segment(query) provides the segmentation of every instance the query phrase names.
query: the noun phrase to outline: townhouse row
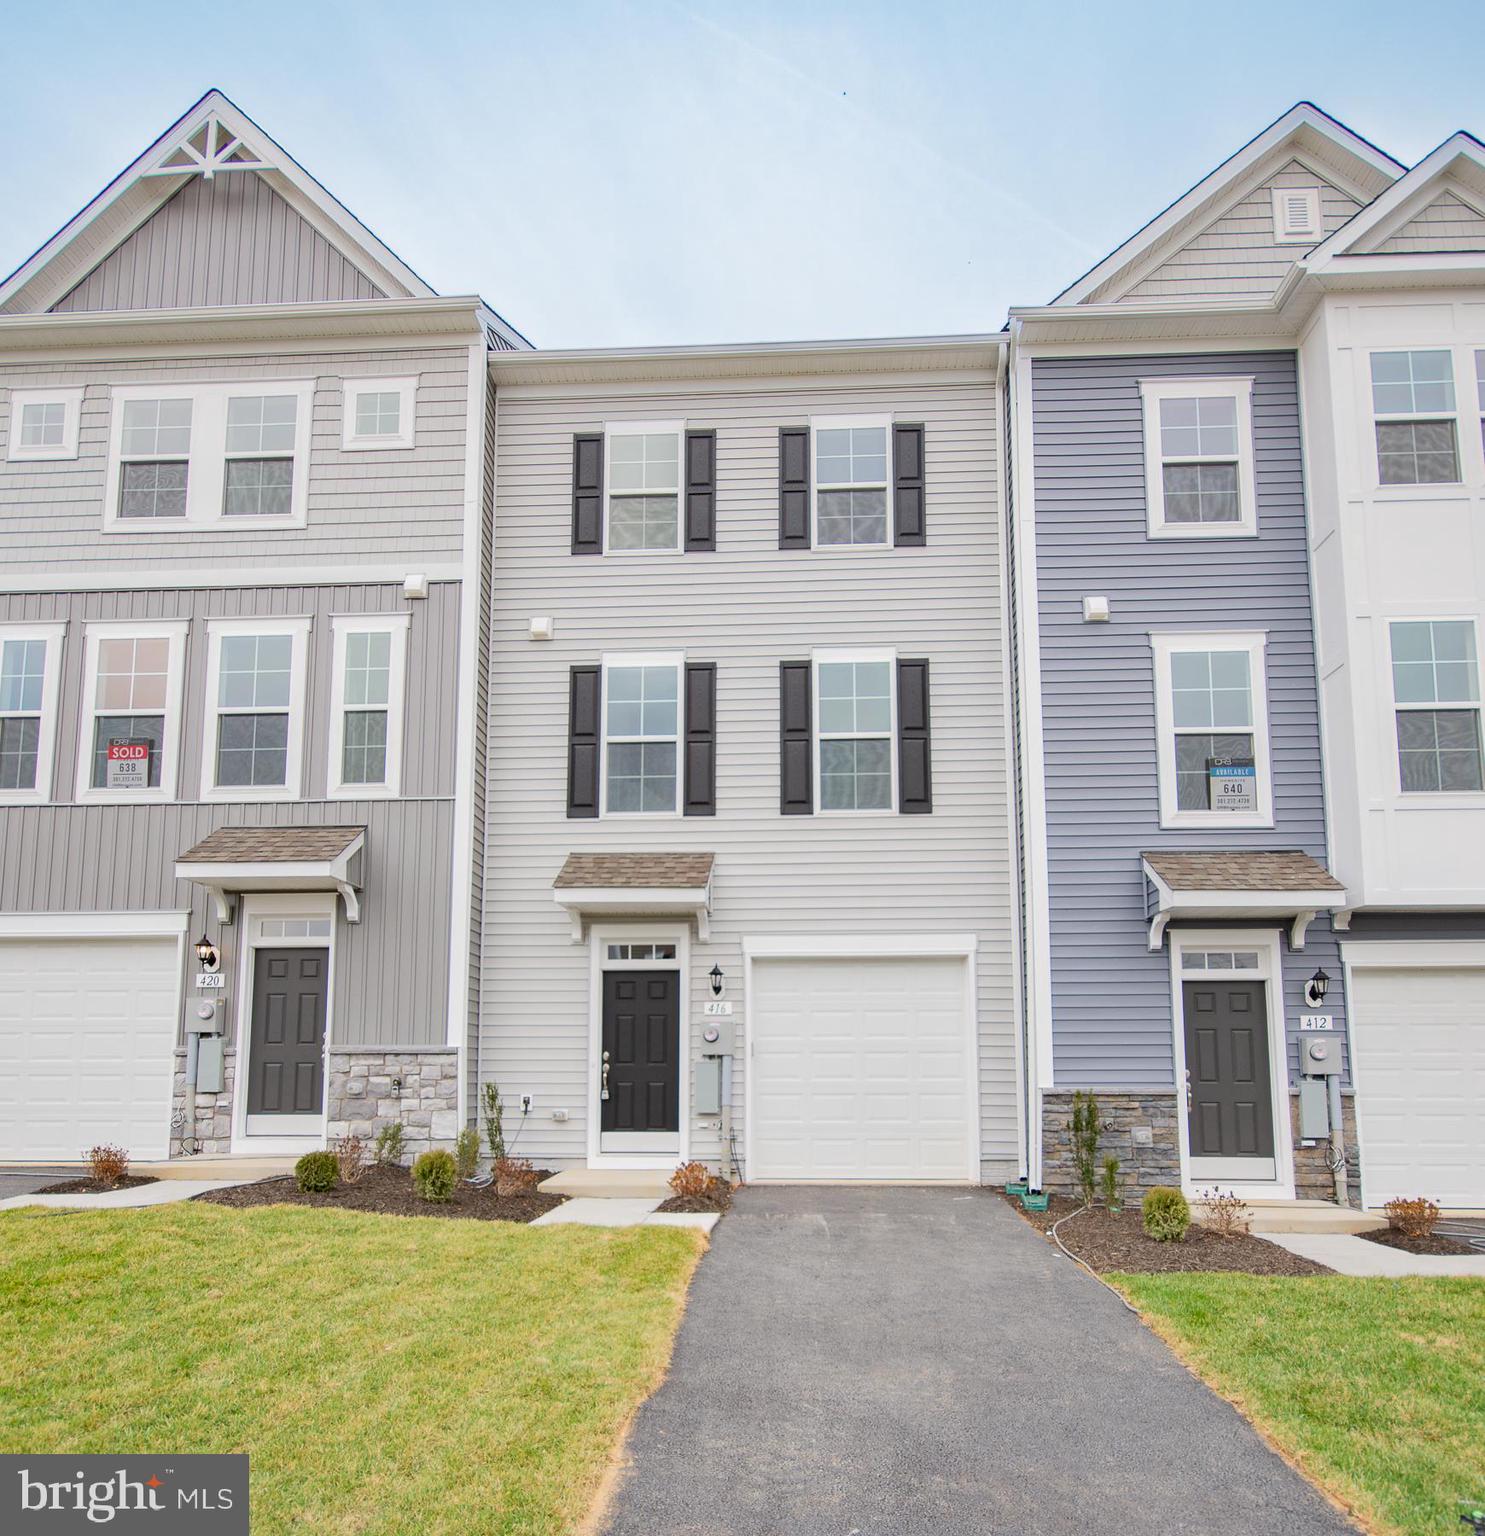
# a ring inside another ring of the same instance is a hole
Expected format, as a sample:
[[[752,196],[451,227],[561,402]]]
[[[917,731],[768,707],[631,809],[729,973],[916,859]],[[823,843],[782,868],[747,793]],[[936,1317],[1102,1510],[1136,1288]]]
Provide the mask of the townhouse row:
[[[665,1169],[691,1157],[753,1179],[1070,1182],[1070,1096],[1096,1089],[1128,1182],[1369,1204],[1420,1192],[1462,1209],[1485,1201],[1485,813],[1478,630],[1485,619],[1485,149],[1461,134],[1409,171],[1309,104],[1290,111],[1058,297],[983,335],[748,346],[538,351],[477,297],[440,297],[223,95],[210,92],[0,287],[0,1159],[60,1160],[110,1140],[145,1158],[292,1152],[402,1121],[414,1146],[449,1142],[498,1083],[520,1151],[544,1167]]]

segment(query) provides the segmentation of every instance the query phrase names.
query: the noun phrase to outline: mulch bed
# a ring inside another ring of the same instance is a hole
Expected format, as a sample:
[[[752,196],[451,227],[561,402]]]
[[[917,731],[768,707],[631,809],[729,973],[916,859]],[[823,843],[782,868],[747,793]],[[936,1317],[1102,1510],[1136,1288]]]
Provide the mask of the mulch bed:
[[[35,1191],[40,1194],[61,1194],[106,1193],[112,1190],[135,1188],[159,1182],[155,1176],[145,1176],[129,1175],[110,1186],[106,1186],[88,1177],[76,1178],[47,1186]]]
[[[658,1207],[658,1211],[664,1213],[723,1213],[730,1208],[735,1187],[720,1179],[714,1179],[711,1187],[705,1195],[687,1197],[671,1196]]]
[[[1453,1238],[1437,1233],[1424,1237],[1411,1237],[1390,1227],[1357,1234],[1365,1239],[1380,1245],[1414,1254],[1431,1255],[1452,1255],[1479,1256],[1481,1251]]]
[[[1053,1195],[1047,1212],[1025,1212],[1018,1201],[1002,1195],[1024,1219],[1046,1234],[1063,1217],[1073,1216],[1063,1224],[1058,1235],[1068,1250],[1099,1274],[1115,1271],[1152,1274],[1194,1271],[1226,1271],[1268,1276],[1305,1276],[1331,1274],[1329,1269],[1255,1236],[1221,1238],[1194,1222],[1181,1242],[1160,1243],[1146,1236],[1139,1208],[1127,1209],[1116,1216],[1099,1207],[1075,1216],[1081,1202]]]
[[[526,1194],[498,1195],[492,1186],[478,1188],[459,1182],[449,1203],[426,1202],[417,1195],[408,1169],[371,1166],[355,1184],[342,1183],[330,1192],[309,1194],[299,1190],[292,1177],[282,1177],[196,1195],[197,1201],[238,1208],[288,1204],[405,1216],[437,1217],[527,1223],[566,1201],[564,1196],[533,1190]],[[548,1177],[547,1171],[539,1171],[538,1178]]]

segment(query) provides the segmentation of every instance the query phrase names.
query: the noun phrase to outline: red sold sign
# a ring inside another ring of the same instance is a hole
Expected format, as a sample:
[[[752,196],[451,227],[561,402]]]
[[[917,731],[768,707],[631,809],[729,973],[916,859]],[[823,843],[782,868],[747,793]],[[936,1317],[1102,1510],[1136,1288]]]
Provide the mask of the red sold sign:
[[[147,739],[114,739],[107,743],[105,780],[107,788],[113,790],[143,790],[149,787],[152,743]]]
[[[149,755],[149,744],[145,742],[111,741],[108,746],[108,761],[113,762],[147,762]]]

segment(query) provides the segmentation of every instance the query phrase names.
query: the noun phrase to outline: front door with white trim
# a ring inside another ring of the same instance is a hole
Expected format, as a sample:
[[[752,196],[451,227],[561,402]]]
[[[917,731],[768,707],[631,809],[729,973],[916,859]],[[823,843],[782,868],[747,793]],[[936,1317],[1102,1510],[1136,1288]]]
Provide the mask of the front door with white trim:
[[[1246,1182],[1274,1179],[1276,1173],[1265,981],[1238,973],[1212,972],[1182,981],[1185,1040],[1185,1082],[1191,1178],[1197,1182],[1231,1180]]]
[[[246,1130],[249,1135],[314,1135],[322,1128],[324,1109],[324,1070],[329,948],[259,947],[255,949],[248,1083]]]
[[[673,969],[605,971],[603,978],[603,1010],[600,1063],[600,1127],[603,1152],[672,1153],[679,1149],[680,1046],[679,1033],[679,971]]]

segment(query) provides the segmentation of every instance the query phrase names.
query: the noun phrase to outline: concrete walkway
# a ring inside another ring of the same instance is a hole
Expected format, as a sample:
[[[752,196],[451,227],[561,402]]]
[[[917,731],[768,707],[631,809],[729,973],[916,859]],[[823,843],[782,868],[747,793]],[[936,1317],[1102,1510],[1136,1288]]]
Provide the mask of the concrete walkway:
[[[609,1227],[622,1227],[636,1225],[666,1225],[698,1228],[709,1233],[720,1217],[713,1213],[660,1213],[657,1208],[663,1202],[656,1198],[619,1198],[583,1196],[571,1199],[532,1221],[531,1226],[582,1224]]]
[[[1082,1536],[1092,1533],[1221,1533],[1233,1536],[1336,1536],[1355,1529],[1265,1445],[1230,1406],[1203,1387],[1115,1297],[1065,1259],[989,1191],[924,1188],[750,1188],[741,1191],[697,1270],[669,1377],[636,1417],[627,1449],[632,1464],[615,1493],[604,1528],[613,1536]]]
[[[1485,1253],[1474,1255],[1415,1255],[1352,1236],[1324,1234],[1264,1233],[1264,1239],[1324,1265],[1343,1275],[1362,1277],[1439,1276],[1470,1276],[1485,1280]]]
[[[0,1200],[0,1210],[31,1206],[70,1209],[110,1209],[152,1206],[186,1200],[198,1194],[229,1187],[248,1181],[238,1180],[197,1180],[167,1179],[147,1185],[94,1194],[23,1194]],[[61,1182],[59,1178],[47,1182]]]

